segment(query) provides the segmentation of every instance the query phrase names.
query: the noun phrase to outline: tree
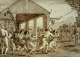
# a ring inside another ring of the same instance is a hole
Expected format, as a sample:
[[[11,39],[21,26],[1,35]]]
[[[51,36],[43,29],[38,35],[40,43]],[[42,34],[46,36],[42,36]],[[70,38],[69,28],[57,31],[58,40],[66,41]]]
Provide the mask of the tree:
[[[66,0],[66,3],[67,1],[69,5],[72,5],[70,6],[74,8],[72,9],[76,9],[78,13],[78,17],[76,19],[77,23],[77,27],[80,27],[80,0]]]

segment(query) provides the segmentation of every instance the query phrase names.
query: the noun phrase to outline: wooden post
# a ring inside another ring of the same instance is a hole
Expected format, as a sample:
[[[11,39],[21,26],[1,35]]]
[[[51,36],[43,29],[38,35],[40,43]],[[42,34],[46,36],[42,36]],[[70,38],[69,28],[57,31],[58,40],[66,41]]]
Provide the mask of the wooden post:
[[[34,24],[33,35],[37,38],[35,39],[39,38],[37,36],[37,19],[34,19]],[[36,47],[37,49],[37,42],[35,42]]]
[[[37,26],[37,21],[38,20],[34,19],[34,26],[33,31],[33,35],[36,36],[36,32]]]
[[[45,33],[45,29],[47,29],[47,16],[45,15],[43,15],[43,29]]]
[[[26,30],[29,31],[29,23],[27,21],[26,26]]]
[[[17,22],[16,23],[16,31],[19,32],[19,24],[21,23]]]

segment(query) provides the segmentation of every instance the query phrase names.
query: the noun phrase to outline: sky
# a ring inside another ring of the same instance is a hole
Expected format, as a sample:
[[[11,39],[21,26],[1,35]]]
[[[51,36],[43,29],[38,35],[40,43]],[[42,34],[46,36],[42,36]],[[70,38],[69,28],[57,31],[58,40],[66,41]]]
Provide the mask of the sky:
[[[73,23],[74,23],[76,19],[74,18],[77,17],[77,13],[75,9],[74,11],[71,6],[66,2],[64,1],[66,0],[32,0],[41,6],[46,9],[50,12],[51,12],[50,17],[53,18],[60,18],[60,19],[61,20],[57,20],[55,23],[54,27],[58,26],[56,27],[58,27],[63,24],[66,23],[66,24]],[[0,0],[0,11],[2,7],[3,8],[4,5],[4,8],[8,5],[14,2],[15,1],[17,0]],[[61,18],[59,17],[63,17]]]
[[[53,29],[56,29],[57,28],[63,24],[74,24],[75,21],[76,23],[76,18],[74,17],[77,17],[77,11],[73,9],[72,8],[67,2],[64,1],[66,0],[35,0],[35,2],[36,2],[51,12],[50,17],[53,18],[61,18],[58,20],[56,20],[54,26],[53,24]]]
[[[57,18],[63,16],[69,12],[72,11],[72,7],[71,9],[70,4],[69,6],[67,2],[64,1],[66,0],[34,0],[35,2],[39,4],[43,7],[47,9],[47,10],[51,12],[51,18],[52,17],[56,18],[55,17]],[[51,11],[51,10],[52,10],[53,11]]]

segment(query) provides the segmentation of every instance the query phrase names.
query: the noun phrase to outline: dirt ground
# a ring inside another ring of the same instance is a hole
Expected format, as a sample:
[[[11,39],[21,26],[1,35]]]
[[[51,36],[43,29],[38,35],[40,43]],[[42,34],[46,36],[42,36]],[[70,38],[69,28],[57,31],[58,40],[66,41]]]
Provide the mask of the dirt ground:
[[[74,47],[70,47],[62,48],[58,48],[56,52],[54,53],[43,54],[39,54],[27,55],[26,53],[26,56],[22,55],[24,56],[18,55],[0,55],[0,57],[80,57],[80,46],[76,46]]]

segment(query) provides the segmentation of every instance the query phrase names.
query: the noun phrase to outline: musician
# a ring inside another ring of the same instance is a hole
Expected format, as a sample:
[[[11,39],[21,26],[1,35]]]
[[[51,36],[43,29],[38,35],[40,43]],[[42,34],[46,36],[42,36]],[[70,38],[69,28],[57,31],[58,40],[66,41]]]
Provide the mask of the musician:
[[[46,53],[47,53],[48,47],[48,42],[49,36],[55,37],[54,36],[47,28],[45,31],[44,37],[42,41],[43,41],[43,45],[39,48],[42,49],[46,49],[45,52]]]

